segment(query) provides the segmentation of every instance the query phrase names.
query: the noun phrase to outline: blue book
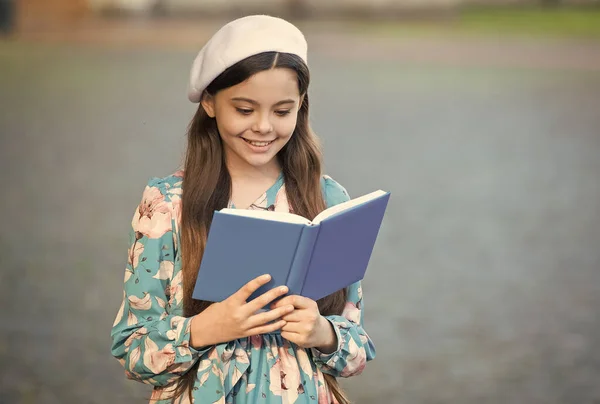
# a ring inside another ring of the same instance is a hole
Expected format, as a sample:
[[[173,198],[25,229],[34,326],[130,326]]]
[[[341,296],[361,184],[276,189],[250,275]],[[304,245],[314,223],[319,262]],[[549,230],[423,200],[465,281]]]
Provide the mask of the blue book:
[[[249,281],[263,274],[271,274],[271,281],[256,291],[249,299],[250,300],[277,286],[288,285],[289,294],[300,295],[317,300],[335,292],[363,279],[371,256],[390,196],[389,192],[377,191],[331,207],[322,212],[311,221],[296,214],[257,210],[225,209],[215,212],[193,294],[195,299],[217,302],[225,300]]]

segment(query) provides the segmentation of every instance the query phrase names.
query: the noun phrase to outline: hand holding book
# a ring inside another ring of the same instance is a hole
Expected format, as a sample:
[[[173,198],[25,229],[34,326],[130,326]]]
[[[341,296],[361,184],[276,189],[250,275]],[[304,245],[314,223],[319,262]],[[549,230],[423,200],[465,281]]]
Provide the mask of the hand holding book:
[[[283,320],[287,323],[281,328],[281,336],[290,341],[303,348],[316,348],[324,353],[330,353],[334,351],[337,346],[337,337],[329,321],[320,314],[317,303],[312,299],[296,295],[289,295],[271,304],[271,309],[276,310],[291,305],[295,309],[283,316]]]
[[[264,275],[250,281],[240,289],[222,302],[214,303],[205,310],[191,319],[191,337],[190,342],[193,348],[199,348],[250,336],[272,332],[280,329],[286,325],[286,321],[281,318],[295,310],[291,302],[278,304],[277,308],[264,312],[258,312],[266,306],[289,291],[285,285],[270,290],[253,300],[248,302],[248,298],[261,287],[268,283],[272,278],[268,275]]]

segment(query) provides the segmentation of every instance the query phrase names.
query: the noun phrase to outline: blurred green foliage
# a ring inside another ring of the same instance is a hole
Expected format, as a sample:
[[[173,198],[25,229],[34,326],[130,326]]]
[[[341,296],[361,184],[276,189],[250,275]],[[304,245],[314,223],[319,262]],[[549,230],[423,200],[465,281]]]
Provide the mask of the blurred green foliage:
[[[352,31],[387,36],[422,35],[453,35],[518,36],[596,38],[600,38],[600,7],[555,7],[474,7],[461,9],[440,18],[425,19],[415,18],[400,19],[395,21],[371,22],[358,22],[351,24]]]

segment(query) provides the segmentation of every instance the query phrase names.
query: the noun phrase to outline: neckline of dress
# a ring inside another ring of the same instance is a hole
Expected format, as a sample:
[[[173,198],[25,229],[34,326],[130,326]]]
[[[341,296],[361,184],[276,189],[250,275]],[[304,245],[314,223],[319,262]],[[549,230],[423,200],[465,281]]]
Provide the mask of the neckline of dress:
[[[254,205],[261,201],[265,198],[267,198],[267,194],[274,189],[279,189],[283,184],[284,177],[283,175],[283,171],[281,171],[278,176],[275,182],[257,198],[250,204],[250,206]],[[235,209],[237,209],[231,200],[230,200],[228,204],[228,208]]]

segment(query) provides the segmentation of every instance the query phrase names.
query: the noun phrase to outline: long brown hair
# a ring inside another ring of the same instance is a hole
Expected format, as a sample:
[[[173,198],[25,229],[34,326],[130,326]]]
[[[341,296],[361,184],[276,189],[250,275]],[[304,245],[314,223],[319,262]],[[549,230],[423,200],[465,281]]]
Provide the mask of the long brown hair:
[[[188,142],[185,160],[185,173],[183,181],[180,253],[182,257],[183,287],[183,306],[184,316],[191,317],[205,310],[212,303],[191,298],[214,211],[227,206],[231,193],[231,178],[226,166],[223,148],[215,119],[208,116],[200,103],[188,129]],[[295,213],[311,219],[326,208],[321,188],[322,153],[318,139],[309,126],[309,102],[307,92],[310,77],[308,68],[301,58],[292,54],[273,52],[265,52],[245,59],[225,70],[207,88],[207,94],[214,95],[219,91],[243,82],[255,73],[273,68],[289,68],[297,73],[299,92],[304,97],[298,113],[296,127],[289,141],[277,155],[282,168],[288,200]],[[342,314],[346,299],[345,288],[316,302],[322,315]],[[197,375],[197,364],[181,378],[174,392],[174,398],[179,397],[187,391],[191,397],[192,388]],[[341,404],[350,403],[335,378],[324,374],[329,389]]]

